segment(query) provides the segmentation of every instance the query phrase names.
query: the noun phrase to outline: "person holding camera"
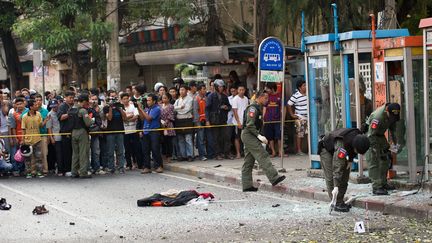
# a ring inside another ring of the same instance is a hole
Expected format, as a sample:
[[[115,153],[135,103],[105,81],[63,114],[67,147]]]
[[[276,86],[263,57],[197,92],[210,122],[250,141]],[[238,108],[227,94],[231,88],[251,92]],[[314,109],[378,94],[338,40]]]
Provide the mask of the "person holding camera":
[[[144,161],[144,167],[141,173],[144,174],[151,173],[151,169],[150,152],[153,158],[155,171],[158,173],[163,173],[163,163],[161,155],[160,146],[160,131],[154,129],[159,129],[161,126],[160,118],[161,120],[161,109],[157,103],[158,97],[154,94],[149,94],[147,97],[147,108],[144,109],[142,104],[138,102],[138,109],[140,118],[144,120],[143,127],[143,136],[142,143],[143,141]]]
[[[115,173],[114,152],[118,161],[118,169],[120,173],[124,173],[125,162],[124,145],[124,121],[126,118],[126,114],[124,110],[124,107],[118,100],[117,92],[112,90],[107,92],[108,98],[107,105],[103,108],[103,112],[107,119],[107,126],[106,131],[112,131],[112,133],[108,133],[107,136],[108,160],[108,168],[111,173]]]
[[[91,94],[89,101],[90,101],[88,111],[90,117],[93,121],[89,128],[89,132],[97,132],[101,130],[102,122],[101,113],[101,109],[98,104],[99,103],[98,94]],[[91,150],[91,169],[94,174],[103,175],[106,173],[102,170],[101,171],[100,156],[101,151],[100,146],[100,140],[101,134],[91,134],[90,146]]]

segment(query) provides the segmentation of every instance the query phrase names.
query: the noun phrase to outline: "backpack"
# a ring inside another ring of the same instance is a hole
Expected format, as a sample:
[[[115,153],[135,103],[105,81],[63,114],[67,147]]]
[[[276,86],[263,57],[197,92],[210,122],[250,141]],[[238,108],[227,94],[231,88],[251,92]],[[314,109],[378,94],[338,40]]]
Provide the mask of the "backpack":
[[[68,114],[68,118],[65,122],[64,125],[61,130],[62,134],[64,132],[70,132],[74,129],[76,129],[83,128],[88,129],[85,125],[83,120],[81,116],[80,118],[78,114],[80,109],[73,107],[69,109],[67,113]]]

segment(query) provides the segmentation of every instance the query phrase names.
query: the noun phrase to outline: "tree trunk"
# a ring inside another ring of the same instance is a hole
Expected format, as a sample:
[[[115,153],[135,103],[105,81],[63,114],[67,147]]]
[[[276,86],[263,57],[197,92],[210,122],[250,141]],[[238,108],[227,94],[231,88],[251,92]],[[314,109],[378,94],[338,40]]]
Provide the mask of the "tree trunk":
[[[258,29],[258,33],[257,35],[258,39],[258,43],[259,43],[268,36],[268,27],[267,29],[268,22],[268,0],[258,0],[257,5],[258,25],[257,23]]]
[[[209,18],[207,24],[207,28],[205,36],[205,42],[207,46],[211,46],[218,45],[219,43],[219,37],[224,45],[226,42],[226,38],[220,22],[219,16],[217,12],[216,7],[215,0],[207,0],[207,4],[209,12]]]
[[[21,66],[15,42],[12,36],[12,32],[8,31],[0,30],[0,37],[4,47],[5,55],[7,70],[10,80],[10,85],[11,95],[15,91],[18,85],[18,82],[20,82],[23,76]]]
[[[70,53],[71,64],[72,68],[72,82],[74,82],[76,83],[78,87],[81,87],[81,82],[82,82],[80,73],[79,56],[79,52],[76,50],[75,50]]]

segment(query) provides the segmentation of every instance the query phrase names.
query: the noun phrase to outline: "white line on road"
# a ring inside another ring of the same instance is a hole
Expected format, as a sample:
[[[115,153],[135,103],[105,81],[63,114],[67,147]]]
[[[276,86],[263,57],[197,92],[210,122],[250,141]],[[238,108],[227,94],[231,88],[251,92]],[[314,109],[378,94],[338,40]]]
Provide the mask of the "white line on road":
[[[14,193],[18,194],[22,196],[30,199],[39,203],[47,206],[70,216],[86,222],[94,226],[103,229],[101,230],[105,230],[108,228],[103,226],[99,225],[95,222],[87,218],[69,211],[54,204],[31,195],[26,193],[19,190],[14,189],[10,187],[0,183],[0,187],[1,187]],[[122,234],[118,232],[117,232],[111,228],[110,227],[109,231],[114,234],[118,236]]]
[[[161,175],[173,178],[194,182],[211,186],[239,192],[242,192],[242,190],[235,188],[230,187],[216,184],[211,183],[200,180],[196,180],[179,176],[177,176],[172,174],[162,173],[164,174],[159,174]],[[273,199],[280,200],[287,202],[294,203],[300,203],[299,201],[293,200],[275,196],[273,196],[257,192],[250,192],[249,195],[252,195],[264,197]]]

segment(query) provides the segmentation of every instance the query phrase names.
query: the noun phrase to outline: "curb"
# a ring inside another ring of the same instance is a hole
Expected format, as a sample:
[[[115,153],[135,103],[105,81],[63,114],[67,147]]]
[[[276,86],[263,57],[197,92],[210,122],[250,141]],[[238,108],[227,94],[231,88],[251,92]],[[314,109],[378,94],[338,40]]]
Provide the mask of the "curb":
[[[359,198],[354,201],[353,206],[356,207],[381,212],[385,215],[393,215],[422,220],[432,221],[432,207],[421,203],[413,203],[405,201],[401,198],[377,197],[379,196],[371,198]],[[326,202],[331,202],[326,192],[312,187],[298,188],[293,188],[286,185],[278,185],[273,187],[270,183],[254,182],[254,186],[259,186],[260,190],[286,194],[290,196]],[[218,173],[213,170],[201,168],[194,166],[189,166],[186,168],[170,164],[165,164],[164,169],[168,171],[184,174],[200,178],[203,178],[239,185],[241,186],[241,178],[234,175],[226,175],[226,173]]]

